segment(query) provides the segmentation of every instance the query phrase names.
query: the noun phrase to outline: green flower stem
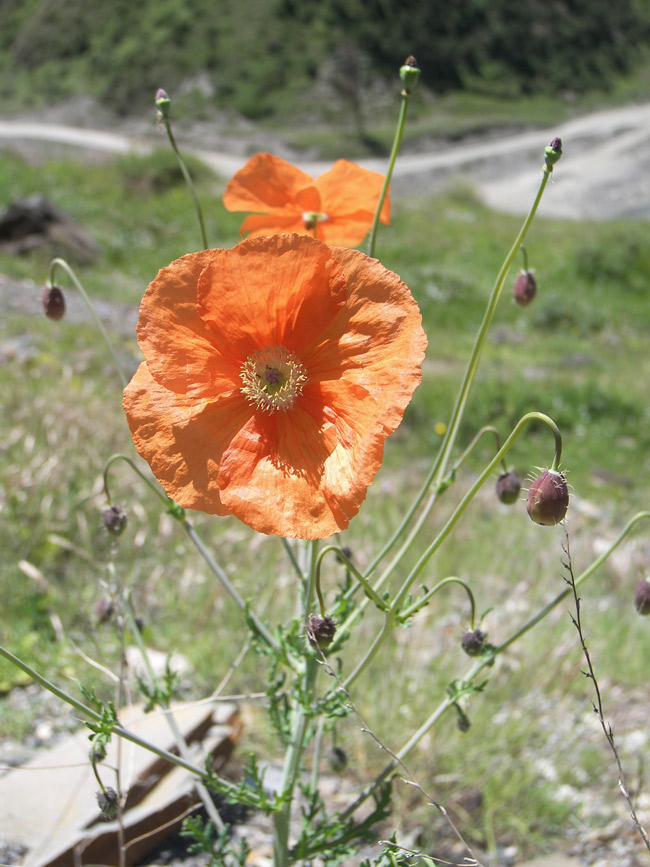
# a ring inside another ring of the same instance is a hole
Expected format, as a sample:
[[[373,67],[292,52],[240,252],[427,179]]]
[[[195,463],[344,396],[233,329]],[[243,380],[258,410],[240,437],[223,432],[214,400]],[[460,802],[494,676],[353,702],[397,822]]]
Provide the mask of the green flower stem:
[[[539,612],[501,644],[475,662],[461,681],[469,685],[483,669],[492,665],[496,658],[542,620],[564,599],[572,592],[572,587],[567,587]],[[575,579],[576,587],[588,580],[619,546],[639,522],[645,519],[650,519],[650,510],[637,513],[629,520],[614,542]],[[412,749],[454,703],[447,695],[396,755],[400,761],[404,761]],[[341,815],[342,820],[347,819],[398,766],[398,762],[392,759],[382,771],[363,791],[354,802]]]
[[[102,722],[101,715],[55,685],[5,648],[0,645],[0,655],[29,675],[34,680],[47,690],[77,710],[87,718],[98,723]],[[115,725],[112,732],[120,737],[133,743],[174,764],[187,770],[201,779],[205,779],[205,774],[200,768],[176,755],[158,747],[119,725]],[[234,792],[236,787],[232,787]]]
[[[444,480],[448,460],[455,441],[478,365],[483,346],[511,265],[533,221],[553,167],[545,162],[542,179],[537,195],[516,239],[499,270],[468,364],[447,431],[440,450],[432,465],[419,494],[392,537],[373,560],[365,574],[373,571],[389,552],[408,525],[423,501],[430,486],[436,477],[440,487],[444,490]],[[385,582],[414,542],[427,519],[437,499],[438,490],[434,490],[432,495],[401,548],[388,567],[375,589]]]
[[[124,595],[119,587],[117,593],[126,617],[131,632],[139,649],[151,683],[154,688],[160,689],[160,683],[151,663],[149,655],[140,630],[137,625],[129,595]],[[187,761],[191,761],[191,755],[186,741],[177,723],[169,704],[166,700],[160,699],[159,703],[176,744],[180,756]],[[208,816],[217,830],[222,833],[226,827],[216,808],[213,800],[204,784],[198,779],[195,786]]]
[[[90,299],[83,286],[70,266],[64,259],[59,258],[55,258],[50,262],[49,275],[49,282],[51,286],[54,282],[54,273],[57,266],[63,270],[68,276],[83,299],[111,355],[114,365],[123,388],[126,387],[128,381],[114,347]]]
[[[320,766],[325,722],[325,718],[322,716],[318,718],[314,740],[314,746],[312,762],[312,770],[310,778],[310,790],[312,793],[317,791],[320,772]]]
[[[274,838],[273,842],[274,860],[274,867],[289,867],[289,838],[291,809],[296,782],[299,775],[304,743],[309,721],[305,706],[312,698],[319,666],[318,658],[314,655],[308,659],[302,674],[301,700],[294,699],[291,714],[291,735],[285,758],[279,792],[283,802],[282,808],[274,814]],[[306,622],[310,612],[315,585],[316,567],[318,556],[318,542],[311,542],[310,549],[308,588],[304,598],[303,620]]]
[[[421,598],[405,609],[399,612],[399,621],[404,622],[428,604],[431,598],[444,587],[450,584],[457,584],[464,589],[468,597],[470,604],[470,627],[473,631],[475,627],[475,613],[476,609],[474,596],[468,584],[458,577],[452,576],[444,579],[433,588],[425,593]]]
[[[202,241],[204,249],[208,249],[208,244],[202,211],[195,189],[191,176],[177,146],[168,117],[163,115],[162,118],[170,144],[173,150],[190,193],[195,207],[197,218],[199,223]]]
[[[388,610],[385,615],[384,624],[380,632],[378,633],[373,642],[350,675],[344,681],[343,687],[346,691],[362,673],[374,658],[386,639],[391,633],[396,623],[394,615]],[[327,652],[331,653],[337,651],[334,643]]]
[[[383,187],[380,196],[375,213],[372,226],[370,233],[368,254],[371,258],[375,256],[376,238],[380,217],[381,211],[389,189],[392,175],[401,144],[404,130],[410,94],[403,90],[401,94],[401,105],[396,130]]]
[[[335,552],[338,558],[343,561],[346,566],[358,581],[363,588],[366,594],[375,604],[380,610],[385,611],[388,609],[386,602],[379,597],[365,578],[338,546],[332,545],[326,547],[321,551],[316,564],[315,587],[322,617],[326,617],[326,612],[325,605],[320,586],[320,573],[322,561],[325,555],[331,552]]]
[[[289,541],[285,538],[281,538],[282,543],[296,573],[301,582],[305,582],[305,576],[291,545]]]
[[[128,456],[121,454],[114,454],[108,460],[105,466],[103,474],[104,488],[109,505],[113,505],[108,482],[109,472],[114,463],[120,460],[128,464],[129,466],[161,501],[167,506],[169,505],[169,499],[153,481],[139,469],[135,462]]]

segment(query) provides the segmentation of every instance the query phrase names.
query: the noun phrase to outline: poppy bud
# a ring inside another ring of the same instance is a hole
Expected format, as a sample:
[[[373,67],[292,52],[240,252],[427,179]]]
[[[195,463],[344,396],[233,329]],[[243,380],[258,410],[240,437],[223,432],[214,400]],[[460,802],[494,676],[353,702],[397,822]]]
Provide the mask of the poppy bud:
[[[348,561],[352,561],[353,557],[353,553],[351,547],[343,546],[339,555],[338,551],[335,555],[335,557],[339,563],[344,563],[346,562],[344,558],[347,558]],[[342,558],[340,554],[344,555]]]
[[[536,282],[533,273],[523,269],[517,276],[514,283],[513,290],[513,298],[518,305],[524,307],[529,305],[535,297],[537,288]]]
[[[639,581],[635,589],[634,604],[639,614],[645,616],[650,614],[650,576]]]
[[[112,506],[103,511],[103,517],[104,524],[109,533],[118,537],[124,530],[127,523],[127,516],[125,512],[117,506]]]
[[[335,620],[328,616],[322,618],[312,614],[309,618],[307,629],[307,634],[310,644],[315,648],[324,649],[330,645],[335,634],[336,628]]]
[[[549,470],[545,470],[541,475],[532,482],[528,493],[526,505],[529,516],[535,523],[546,526],[553,526],[562,521],[566,515],[569,503],[569,494],[565,478],[562,473]]]
[[[107,820],[112,820],[117,816],[119,801],[118,793],[112,787],[106,787],[106,789],[97,793],[97,801],[103,818]]]
[[[504,472],[499,477],[496,484],[496,491],[498,499],[504,504],[511,505],[517,501],[521,487],[521,483],[517,475],[512,472]]]
[[[114,606],[112,601],[106,597],[102,597],[93,604],[92,613],[98,622],[102,623],[108,621],[114,613]]]
[[[337,746],[333,746],[328,750],[327,759],[330,769],[335,773],[341,773],[345,768],[347,764],[347,756],[344,750]]]
[[[553,166],[558,162],[562,155],[562,139],[555,137],[545,149],[545,161],[548,168],[552,170]]]
[[[65,300],[62,290],[56,285],[44,287],[42,295],[42,301],[45,314],[47,317],[57,321],[63,318],[66,309]]]
[[[416,85],[420,75],[420,70],[418,67],[416,59],[411,55],[409,55],[400,69],[400,78],[403,85],[404,92],[409,96]]]
[[[171,101],[166,91],[161,88],[159,88],[156,93],[155,98],[155,104],[158,110],[161,119],[164,120],[169,117]]]
[[[485,644],[486,635],[483,631],[476,629],[477,630],[465,632],[461,639],[461,647],[467,655],[472,657],[480,655],[481,652]]]

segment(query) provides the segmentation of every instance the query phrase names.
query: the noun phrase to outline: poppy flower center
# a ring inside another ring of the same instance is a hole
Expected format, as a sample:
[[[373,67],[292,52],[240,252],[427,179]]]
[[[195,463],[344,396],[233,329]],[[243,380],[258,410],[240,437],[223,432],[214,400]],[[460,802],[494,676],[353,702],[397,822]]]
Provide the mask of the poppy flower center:
[[[329,215],[323,212],[307,211],[302,213],[302,219],[306,229],[310,230],[315,228],[317,223],[326,221],[329,219]]]
[[[241,390],[248,401],[258,409],[271,412],[278,410],[287,411],[293,407],[297,399],[302,393],[307,378],[304,366],[289,350],[282,346],[268,346],[249,355],[241,368],[240,375],[243,384]]]

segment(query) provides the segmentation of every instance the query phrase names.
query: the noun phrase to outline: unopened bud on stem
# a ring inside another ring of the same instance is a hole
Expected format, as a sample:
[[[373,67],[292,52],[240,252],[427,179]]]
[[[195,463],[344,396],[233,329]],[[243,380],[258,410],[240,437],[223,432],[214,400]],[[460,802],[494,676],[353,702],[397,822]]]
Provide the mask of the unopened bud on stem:
[[[420,75],[420,70],[418,67],[416,59],[411,55],[409,55],[400,69],[400,78],[403,85],[404,94],[410,95],[417,83]]]
[[[513,298],[518,305],[524,307],[529,305],[533,300],[536,294],[537,286],[533,273],[527,270],[522,270],[516,277],[513,288]]]
[[[562,473],[551,470],[546,470],[533,481],[529,489],[526,506],[529,516],[535,523],[546,526],[552,526],[561,522],[566,515],[569,503],[569,495],[566,480]]]
[[[496,484],[496,491],[498,499],[506,505],[510,505],[516,502],[519,496],[521,487],[521,483],[517,475],[512,472],[504,472],[499,477]]]
[[[42,295],[42,301],[45,314],[48,318],[57,321],[63,318],[66,308],[64,295],[60,287],[54,285],[44,287]]]
[[[645,616],[650,615],[650,576],[639,581],[635,590],[634,602],[637,612],[641,615]]]

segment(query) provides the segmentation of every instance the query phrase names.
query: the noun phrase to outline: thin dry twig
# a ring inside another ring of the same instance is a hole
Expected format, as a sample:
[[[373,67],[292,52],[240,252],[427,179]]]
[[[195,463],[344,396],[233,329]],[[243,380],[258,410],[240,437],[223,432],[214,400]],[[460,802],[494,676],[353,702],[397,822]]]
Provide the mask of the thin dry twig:
[[[587,666],[587,671],[582,672],[593,684],[596,699],[592,702],[592,706],[614,757],[618,772],[618,786],[626,801],[630,810],[632,820],[646,847],[650,853],[650,839],[646,830],[639,820],[632,800],[611,726],[605,719],[601,693],[589,652],[586,643],[582,626],[581,613],[581,600],[577,593],[572,565],[568,531],[566,531],[563,549],[566,559],[563,564],[568,576],[564,580],[572,589],[575,607],[575,616],[571,614],[571,619],[578,632],[583,653]]]

